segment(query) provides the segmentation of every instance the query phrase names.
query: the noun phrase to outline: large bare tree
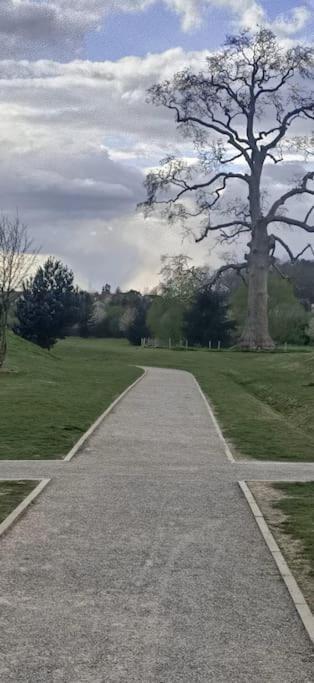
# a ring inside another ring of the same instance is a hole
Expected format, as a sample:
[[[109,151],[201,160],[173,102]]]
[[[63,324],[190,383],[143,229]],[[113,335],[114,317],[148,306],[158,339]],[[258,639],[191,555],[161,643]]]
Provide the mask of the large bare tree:
[[[3,214],[0,218],[0,368],[2,367],[6,356],[7,348],[7,332],[9,311],[14,297],[21,286],[27,275],[35,257],[35,253],[32,250],[32,243],[28,236],[27,227],[21,223],[18,217],[13,220]]]
[[[313,49],[301,45],[287,49],[282,46],[271,31],[261,28],[254,34],[246,32],[228,38],[223,50],[207,58],[207,69],[197,74],[190,68],[176,74],[172,79],[153,86],[148,93],[149,101],[174,112],[176,121],[183,136],[193,142],[198,163],[192,164],[175,156],[167,156],[156,171],[150,172],[146,179],[147,199],[143,206],[147,213],[161,204],[162,214],[172,221],[179,220],[185,227],[197,224],[196,242],[200,242],[214,231],[221,241],[232,242],[246,232],[249,236],[248,251],[241,263],[231,263],[219,270],[213,278],[213,284],[222,272],[229,268],[240,272],[247,271],[248,291],[248,307],[247,320],[240,344],[245,349],[269,349],[274,346],[268,328],[268,273],[271,266],[276,267],[276,248],[285,249],[291,259],[296,259],[286,241],[276,234],[276,227],[291,226],[310,233],[314,232],[312,217],[314,206],[309,202],[314,194],[314,173],[302,165],[303,172],[281,196],[269,198],[262,178],[266,164],[279,164],[285,161],[287,151],[303,150],[307,158],[313,148],[313,135],[304,133],[304,129],[314,117],[314,97],[309,85],[313,76]],[[298,215],[290,215],[291,204],[298,198],[302,201]]]

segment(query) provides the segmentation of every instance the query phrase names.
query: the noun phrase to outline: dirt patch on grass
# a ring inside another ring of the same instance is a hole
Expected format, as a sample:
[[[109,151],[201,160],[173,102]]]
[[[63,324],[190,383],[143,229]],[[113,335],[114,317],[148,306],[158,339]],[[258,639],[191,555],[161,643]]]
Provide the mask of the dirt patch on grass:
[[[284,525],[288,518],[286,514],[277,506],[283,499],[288,497],[284,492],[277,489],[270,483],[264,483],[250,482],[249,487],[253,494],[279,546],[309,605],[313,613],[314,611],[314,578],[310,565],[305,556],[303,543],[295,538],[284,530]]]

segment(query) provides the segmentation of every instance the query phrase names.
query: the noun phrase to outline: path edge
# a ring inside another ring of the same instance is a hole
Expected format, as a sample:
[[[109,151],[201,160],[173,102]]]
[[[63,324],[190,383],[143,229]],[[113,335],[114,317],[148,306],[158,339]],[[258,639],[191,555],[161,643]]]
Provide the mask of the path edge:
[[[189,373],[193,378],[199,392],[200,393],[205,404],[208,412],[212,420],[217,434],[223,444],[225,453],[226,456],[231,463],[235,463],[236,461],[228,444],[224,436],[209,400],[203,391],[199,383],[193,373]]]
[[[248,485],[245,480],[237,481],[249,506],[265,542],[276,564],[280,574],[286,586],[305,629],[312,643],[314,644],[314,616],[306,600],[281,551]]]
[[[79,452],[89,438],[116,406],[147,374],[147,369],[137,365],[133,367],[139,368],[144,371],[140,376],[119,395],[109,406],[96,420],[89,428],[74,445],[69,452],[63,459],[64,462],[70,462],[75,455]]]
[[[8,515],[0,525],[0,537],[4,535],[16,522],[33,502],[42,492],[46,487],[51,480],[47,478],[45,479],[40,479],[39,482],[40,482],[30,493],[27,497],[23,499],[19,505]],[[11,480],[1,479],[0,481],[21,481],[21,479]],[[37,481],[35,477],[33,481]]]

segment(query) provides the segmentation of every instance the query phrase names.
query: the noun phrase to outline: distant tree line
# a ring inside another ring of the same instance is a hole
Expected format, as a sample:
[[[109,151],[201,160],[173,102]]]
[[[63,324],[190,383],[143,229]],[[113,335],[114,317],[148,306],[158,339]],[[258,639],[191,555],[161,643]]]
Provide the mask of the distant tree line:
[[[147,295],[133,289],[123,292],[118,288],[112,293],[110,284],[105,284],[100,292],[89,293],[74,286],[74,273],[58,259],[50,258],[30,277],[23,283],[22,291],[16,295],[10,319],[13,332],[47,349],[52,348],[56,341],[69,335],[106,338],[125,338],[135,345],[140,345],[143,338],[152,338],[159,344],[168,344],[169,338],[173,346],[187,343],[191,346],[208,346],[209,341],[214,346],[228,347],[237,344],[246,315],[247,297],[247,283],[235,272],[226,271],[214,288],[211,283],[212,274],[209,268],[197,268],[190,265],[190,261],[184,254],[173,257],[163,257],[159,285]],[[283,278],[274,270],[269,275],[269,319],[271,334],[277,343],[304,344],[314,341],[314,326],[312,309],[314,305],[314,261],[301,260],[293,266],[289,263],[279,264]]]
[[[245,278],[238,270],[221,269],[221,277],[214,286],[211,269],[191,266],[189,258],[183,255],[162,258],[159,285],[147,295],[133,289],[123,292],[118,288],[113,292],[107,282],[99,292],[87,292],[75,286],[73,272],[58,259],[50,257],[28,278],[29,269],[33,270],[35,253],[32,249],[26,228],[17,218],[12,221],[3,215],[0,219],[0,369],[5,361],[8,327],[22,337],[47,349],[52,348],[57,340],[69,335],[101,337],[125,338],[135,345],[141,344],[142,339],[153,338],[157,344],[179,345],[188,341],[189,345],[202,346],[212,345],[233,346],[240,338],[247,311],[248,288]],[[276,263],[276,268],[270,269],[268,305],[270,334],[277,343],[304,344],[314,342],[314,261],[302,259],[294,263]]]

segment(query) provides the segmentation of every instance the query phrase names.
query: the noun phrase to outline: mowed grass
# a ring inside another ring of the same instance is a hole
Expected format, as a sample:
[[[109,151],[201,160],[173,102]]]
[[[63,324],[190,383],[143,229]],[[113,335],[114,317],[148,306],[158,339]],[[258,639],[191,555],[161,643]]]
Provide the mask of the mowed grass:
[[[88,340],[68,339],[58,344],[58,354],[64,358],[76,355],[89,357],[102,356],[114,363],[136,363],[144,365],[187,370],[194,374],[214,408],[225,436],[232,445],[237,457],[271,460],[314,461],[314,353],[303,351],[259,354],[230,351],[180,350],[142,349],[117,340]]]
[[[284,493],[284,497],[275,504],[285,515],[285,520],[281,526],[281,530],[293,538],[301,541],[304,553],[304,556],[309,563],[310,569],[310,575],[314,583],[314,486],[314,482],[302,482],[298,483],[277,483],[273,485],[275,489]]]
[[[275,537],[311,608],[314,612],[314,481],[310,482],[262,484],[255,482],[250,485]]]
[[[50,353],[13,335],[9,338],[9,351],[5,372],[0,372],[0,459],[50,459],[63,457],[91,424],[121,392],[141,374],[141,370],[107,354],[105,348],[93,350],[82,343],[72,345],[58,346]]]
[[[143,349],[130,346],[125,340],[110,340],[69,338],[59,343],[50,354],[16,337],[11,337],[7,368],[17,371],[0,374],[0,458],[61,458],[113,399],[141,373],[134,364],[187,370],[194,374],[213,405],[225,436],[233,446],[236,456],[269,460],[314,461],[314,353],[298,351],[291,353],[257,354],[230,351],[178,350]]]
[[[0,523],[2,523],[9,514],[21,503],[23,499],[27,497],[39,482],[37,481],[26,481],[20,480],[18,481],[0,481]]]

